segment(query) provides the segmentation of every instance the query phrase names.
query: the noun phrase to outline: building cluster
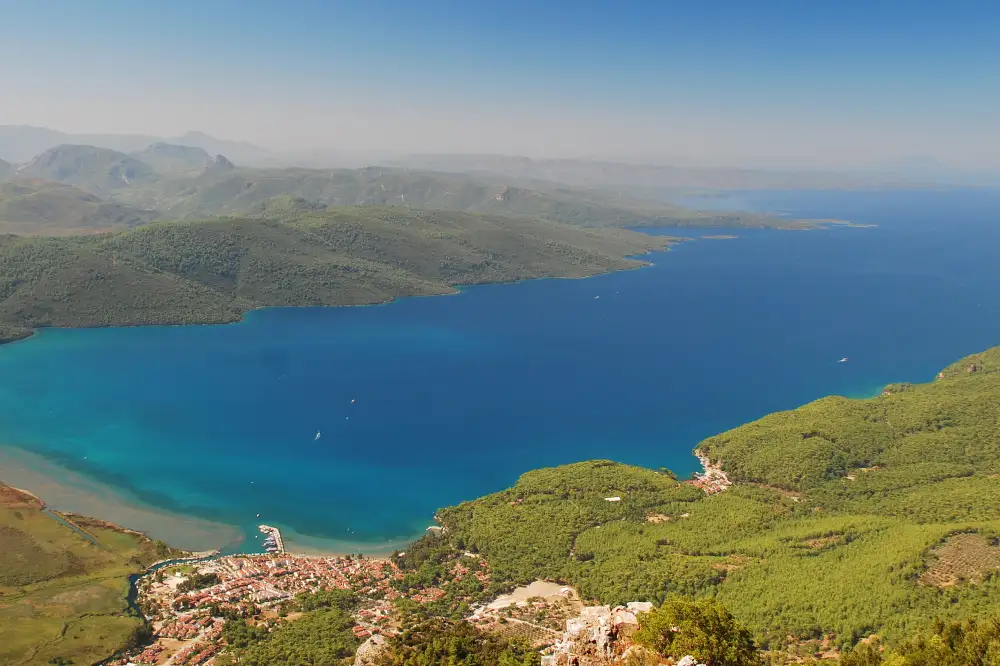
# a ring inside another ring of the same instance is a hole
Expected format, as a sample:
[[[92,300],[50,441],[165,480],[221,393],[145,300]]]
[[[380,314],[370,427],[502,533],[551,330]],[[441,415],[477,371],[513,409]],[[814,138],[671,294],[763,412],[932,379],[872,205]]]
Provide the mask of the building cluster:
[[[389,561],[356,557],[316,557],[282,554],[278,555],[252,555],[224,557],[199,567],[202,573],[216,573],[220,582],[207,588],[177,594],[171,581],[152,586],[150,591],[161,607],[179,611],[220,606],[224,607],[248,602],[258,605],[266,605],[292,598],[300,593],[326,589],[351,589],[368,596],[381,596],[391,600],[400,594],[389,585],[393,579],[401,576],[396,566]]]
[[[709,495],[723,491],[733,484],[719,464],[712,463],[707,456],[698,454],[696,456],[701,463],[703,468],[703,472],[699,474],[694,474],[693,479],[687,482],[703,491]]]
[[[157,635],[167,638],[173,638],[181,640],[191,639],[197,636],[204,630],[211,627],[215,622],[213,618],[206,615],[199,615],[185,614],[167,622],[163,623],[157,631]]]
[[[139,601],[153,625],[155,643],[110,664],[120,666],[131,664],[169,664],[173,666],[212,666],[215,657],[225,646],[221,636],[226,617],[245,617],[270,623],[280,621],[282,603],[304,593],[338,589],[354,591],[365,599],[364,607],[355,613],[354,635],[363,640],[379,640],[395,631],[391,623],[394,599],[407,596],[422,604],[445,597],[447,584],[473,574],[484,583],[490,582],[486,568],[456,562],[450,579],[437,587],[424,588],[405,595],[392,584],[404,576],[394,561],[350,556],[326,557],[269,553],[227,556],[196,564],[198,575],[215,574],[219,581],[202,589],[186,590],[181,585],[193,572],[165,575],[169,568],[149,576],[141,582]]]

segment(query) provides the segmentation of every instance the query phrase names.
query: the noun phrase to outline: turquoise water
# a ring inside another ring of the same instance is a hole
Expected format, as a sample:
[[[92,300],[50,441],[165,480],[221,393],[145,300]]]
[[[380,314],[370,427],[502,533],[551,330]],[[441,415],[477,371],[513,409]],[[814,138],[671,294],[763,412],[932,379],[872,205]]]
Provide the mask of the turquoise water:
[[[547,280],[471,288],[456,296],[410,299],[384,306],[331,309],[271,309],[251,313],[241,325],[44,331],[28,341],[0,347],[0,442],[22,447],[167,511],[240,526],[251,533],[260,521],[281,526],[321,544],[346,541],[368,547],[414,535],[430,524],[435,508],[503,488],[531,468],[598,457],[671,469],[685,476],[697,467],[690,451],[700,439],[775,410],[790,408],[826,394],[867,395],[890,381],[928,381],[939,368],[968,353],[1000,343],[1000,194],[983,192],[761,193],[699,204],[771,210],[879,224],[874,228],[835,228],[810,232],[736,231],[736,240],[698,240],[652,256],[653,267],[583,280]]]

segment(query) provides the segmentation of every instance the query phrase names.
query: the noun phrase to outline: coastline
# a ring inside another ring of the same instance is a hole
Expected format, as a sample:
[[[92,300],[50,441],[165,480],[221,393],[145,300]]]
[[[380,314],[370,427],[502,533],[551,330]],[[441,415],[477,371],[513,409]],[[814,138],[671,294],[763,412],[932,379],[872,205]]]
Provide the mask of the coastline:
[[[42,456],[18,447],[0,445],[0,482],[35,499],[51,510],[70,516],[83,516],[90,520],[107,523],[121,530],[164,541],[169,546],[197,554],[219,551],[248,552],[261,543],[256,534],[248,534],[239,526],[212,521],[147,505],[137,498],[130,497],[113,487],[56,464]],[[362,553],[367,556],[386,557],[422,535],[422,531],[408,536],[401,536],[381,542],[361,542],[304,535],[278,520],[274,525],[280,528],[288,554],[321,557],[331,557]]]
[[[136,498],[128,497],[119,490],[98,482],[52,462],[41,456],[26,450],[0,444],[0,481],[35,497],[49,509],[63,513],[81,515],[120,526],[124,530],[138,532],[153,539],[160,539],[173,547],[189,551],[204,551],[234,545],[243,540],[243,531],[238,527],[166,511],[145,504]]]
[[[327,305],[259,305],[240,312],[233,319],[221,319],[216,321],[147,323],[135,324],[105,324],[89,326],[65,326],[55,325],[19,330],[16,336],[8,337],[0,336],[0,347],[33,340],[42,330],[81,330],[111,328],[180,327],[201,326],[226,326],[245,322],[247,316],[254,312],[273,309],[292,308],[296,309],[323,308],[373,307],[389,305],[405,299],[427,298],[443,296],[453,296],[461,294],[464,288],[482,286],[516,284],[529,281],[555,279],[569,279],[573,280],[586,279],[619,272],[639,269],[653,265],[652,261],[638,258],[657,252],[667,252],[673,244],[691,240],[690,238],[666,236],[657,236],[639,231],[633,231],[649,238],[661,240],[661,245],[647,249],[639,254],[622,256],[620,260],[633,264],[584,275],[565,275],[541,276],[489,282],[459,283],[446,285],[450,291],[426,294],[403,294],[376,301]]]
[[[14,445],[0,443],[0,481],[32,496],[49,508],[64,513],[91,517],[164,542],[172,547],[191,552],[247,550],[258,541],[241,527],[168,511],[148,505],[116,488],[69,469],[27,449]],[[231,321],[95,326],[49,326],[31,330],[27,335],[0,341],[0,346],[30,341],[46,330],[83,330],[105,328],[224,326],[243,323],[252,313],[274,309],[321,307],[370,307],[390,305],[405,299],[459,295],[468,288],[557,279],[582,280],[618,272],[649,267],[654,263],[641,258],[656,252],[667,252],[673,244],[689,239],[643,234],[661,244],[636,255],[621,257],[628,265],[589,274],[544,276],[494,282],[448,285],[450,290],[435,294],[401,295],[377,302],[323,306],[262,306],[250,308]],[[376,543],[357,542],[304,535],[279,522],[289,554],[325,557],[362,553],[376,557],[385,557],[423,535],[422,531]]]

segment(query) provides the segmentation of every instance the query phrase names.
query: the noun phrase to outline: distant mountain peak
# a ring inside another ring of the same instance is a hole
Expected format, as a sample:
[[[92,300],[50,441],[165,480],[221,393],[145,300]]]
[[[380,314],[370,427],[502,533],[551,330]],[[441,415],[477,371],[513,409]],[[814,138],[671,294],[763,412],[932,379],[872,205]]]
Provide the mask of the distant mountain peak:
[[[61,144],[43,152],[17,170],[19,174],[32,177],[72,184],[91,193],[95,193],[132,185],[135,180],[145,178],[153,174],[153,169],[146,163],[118,151],[87,145]]]
[[[206,164],[206,170],[213,169],[222,169],[231,170],[235,168],[235,165],[227,158],[220,153],[209,159]]]

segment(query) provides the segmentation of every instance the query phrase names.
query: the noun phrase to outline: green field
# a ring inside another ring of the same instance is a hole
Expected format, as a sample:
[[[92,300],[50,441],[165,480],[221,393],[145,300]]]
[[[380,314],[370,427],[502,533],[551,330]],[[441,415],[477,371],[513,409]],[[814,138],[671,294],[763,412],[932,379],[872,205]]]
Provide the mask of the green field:
[[[165,546],[98,521],[66,516],[84,536],[43,510],[43,505],[33,497],[0,484],[0,664],[48,664],[60,659],[77,664],[90,664],[107,657],[128,644],[144,626],[139,618],[129,612],[126,600],[129,574],[139,572],[148,564],[171,553]]]

